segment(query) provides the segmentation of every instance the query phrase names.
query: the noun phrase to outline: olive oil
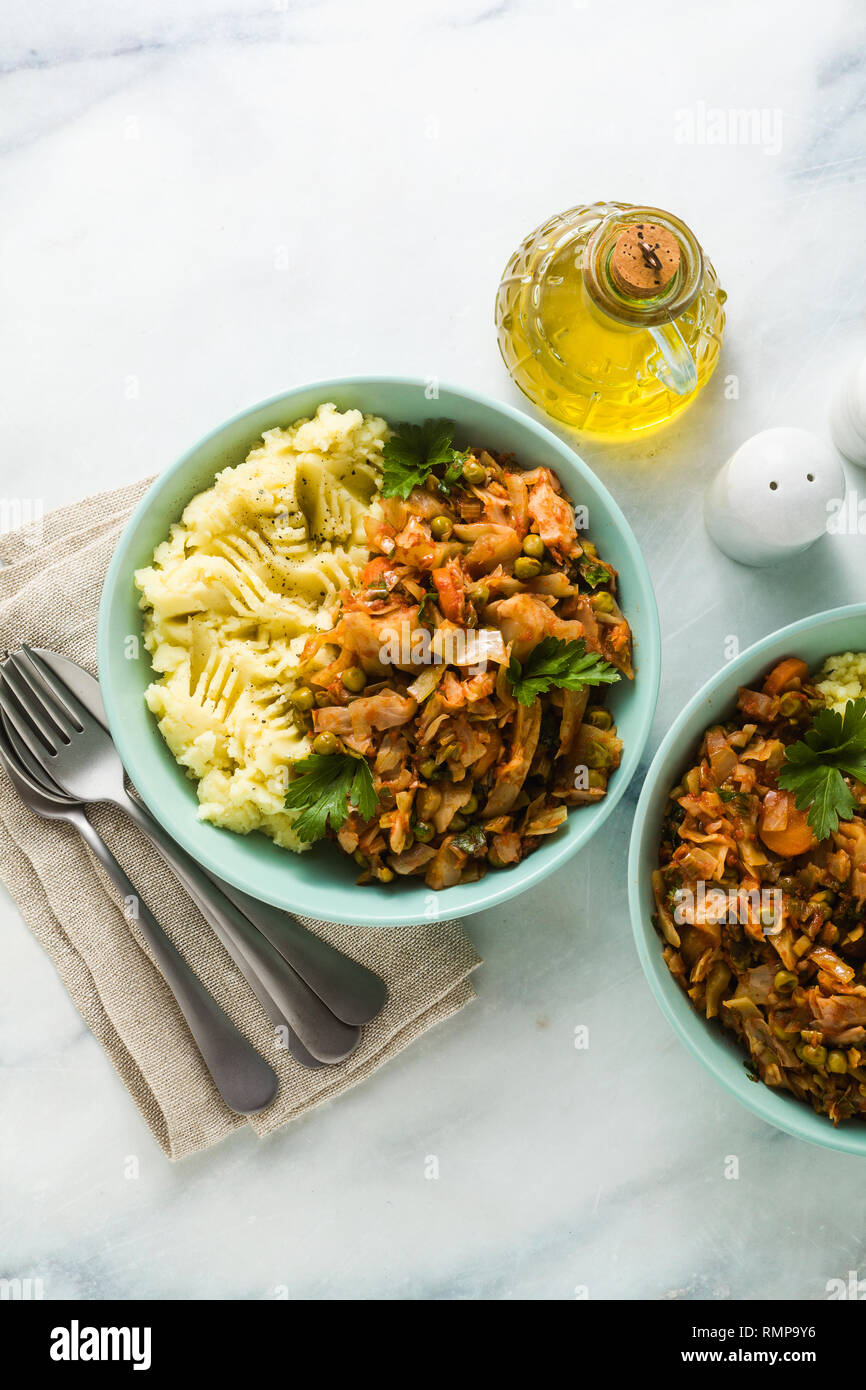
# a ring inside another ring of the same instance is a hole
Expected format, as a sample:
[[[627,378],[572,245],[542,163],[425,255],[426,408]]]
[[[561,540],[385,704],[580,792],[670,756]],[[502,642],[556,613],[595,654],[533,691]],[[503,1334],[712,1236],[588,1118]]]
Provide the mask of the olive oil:
[[[496,318],[499,346],[509,372],[524,393],[550,415],[579,430],[612,440],[627,439],[670,421],[695,400],[717,364],[724,328],[724,295],[712,266],[689,229],[677,217],[656,209],[611,202],[580,206],[549,220],[528,236],[509,260],[497,295]]]

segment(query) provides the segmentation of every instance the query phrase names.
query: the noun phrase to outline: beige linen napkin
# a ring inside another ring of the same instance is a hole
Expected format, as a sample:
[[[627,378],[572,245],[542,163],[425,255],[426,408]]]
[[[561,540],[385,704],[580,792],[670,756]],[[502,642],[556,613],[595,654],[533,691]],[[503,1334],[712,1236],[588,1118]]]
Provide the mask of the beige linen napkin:
[[[469,974],[481,961],[458,921],[382,930],[301,920],[342,950],[375,969],[388,983],[388,1002],[379,1017],[365,1029],[359,1049],[344,1065],[306,1070],[276,1045],[273,1027],[229,956],[139,831],[111,808],[91,808],[90,816],[148,904],[211,993],[277,1072],[281,1083],[277,1099],[268,1109],[246,1120],[230,1111],[218,1095],[174,1000],[123,912],[118,896],[72,826],[40,820],[23,805],[0,770],[0,872],[33,934],[52,958],[79,1012],[103,1047],[164,1151],[174,1160],[208,1147],[247,1122],[261,1137],[362,1080],[432,1026],[453,1014],[475,997]],[[96,616],[105,571],[128,514],[149,485],[147,481],[92,497],[39,518],[0,538],[0,652],[17,648],[22,641],[47,647],[96,672]]]

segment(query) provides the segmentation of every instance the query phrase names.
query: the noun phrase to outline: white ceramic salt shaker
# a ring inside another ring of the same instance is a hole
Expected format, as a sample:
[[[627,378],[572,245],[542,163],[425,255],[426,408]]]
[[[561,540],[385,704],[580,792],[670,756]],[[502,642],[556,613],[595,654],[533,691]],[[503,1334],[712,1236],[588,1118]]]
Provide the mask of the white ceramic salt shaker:
[[[866,467],[866,358],[862,358],[848,373],[831,409],[830,424],[832,436],[837,449],[849,460],[860,467]]]
[[[795,555],[810,547],[827,530],[828,504],[844,497],[846,484],[840,461],[829,444],[811,433],[797,428],[781,427],[762,431],[743,443],[720,470],[706,490],[704,505],[705,525],[716,545],[732,559],[751,566],[768,566]]]

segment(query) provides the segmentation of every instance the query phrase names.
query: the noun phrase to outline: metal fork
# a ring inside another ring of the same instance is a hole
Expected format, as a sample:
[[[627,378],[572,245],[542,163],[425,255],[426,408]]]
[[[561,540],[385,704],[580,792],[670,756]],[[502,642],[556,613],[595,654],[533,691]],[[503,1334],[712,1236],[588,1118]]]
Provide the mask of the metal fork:
[[[230,886],[213,874],[195,865],[195,871],[206,876],[271,943],[290,965],[338,1018],[348,1024],[360,1026],[371,1021],[380,1011],[387,997],[385,982],[370,969],[335,948],[322,938],[311,932],[289,913],[249,896]],[[98,681],[80,666],[56,653],[41,649],[36,653],[93,718],[109,733]]]
[[[39,814],[48,819],[66,819],[78,830],[109,873],[108,858],[123,873],[105,841],[85,815],[83,803],[74,799],[57,786],[40,767],[25,748],[15,743],[6,715],[0,709],[0,761],[24,801]],[[310,1069],[318,1069],[324,1065],[310,1054],[287,1023],[275,1002],[267,992],[257,975],[253,964],[236,941],[221,936],[223,944],[274,1026],[285,1031],[287,1051],[301,1064]],[[112,882],[118,883],[112,874]]]
[[[103,866],[114,885],[124,898],[137,904],[136,921],[162,976],[175,998],[217,1089],[225,1102],[233,1111],[243,1114],[256,1113],[272,1103],[278,1088],[278,1078],[271,1068],[236,1027],[208,992],[151,913],[143,899],[88,821],[79,805],[59,805],[24,778],[8,753],[5,741],[0,740],[0,762],[24,802],[37,814],[45,819],[69,821],[79,832]]]
[[[0,706],[19,741],[46,775],[69,795],[84,803],[105,801],[123,808],[157,847],[209,923],[225,943],[234,942],[249,961],[288,1025],[313,1057],[322,1062],[335,1063],[346,1058],[358,1045],[361,1030],[338,1019],[233,903],[207,882],[189,859],[180,853],[158,823],[126,792],[122,764],[110,736],[51,670],[26,646],[9,657],[0,670]]]

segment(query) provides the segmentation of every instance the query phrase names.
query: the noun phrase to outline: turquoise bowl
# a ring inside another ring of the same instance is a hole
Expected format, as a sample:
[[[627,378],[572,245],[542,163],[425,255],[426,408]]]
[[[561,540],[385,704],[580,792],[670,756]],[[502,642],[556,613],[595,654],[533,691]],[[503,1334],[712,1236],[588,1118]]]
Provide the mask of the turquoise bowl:
[[[655,998],[678,1037],[724,1088],[758,1116],[791,1135],[828,1148],[866,1156],[866,1122],[837,1127],[791,1096],[750,1079],[743,1065],[745,1055],[727,1032],[698,1015],[669,971],[662,957],[662,943],[652,923],[653,903],[650,874],[657,865],[657,852],[664,809],[670,789],[678,783],[708,726],[729,716],[735,705],[737,687],[750,684],[782,657],[795,654],[814,666],[833,654],[847,650],[866,651],[866,604],[857,604],[823,612],[800,620],[758,641],[714,676],[694,696],[670,728],[649,769],[636,810],[631,839],[628,873],[631,920],[639,957]]]
[[[558,437],[517,410],[477,394],[440,386],[437,399],[429,400],[422,380],[362,377],[302,386],[244,411],[205,437],[159,478],[136,509],[118,542],[105,582],[99,616],[98,655],[100,684],[110,729],[127,770],[147,806],[173,838],[202,865],[256,898],[315,918],[383,926],[425,922],[446,916],[462,916],[487,909],[535,886],[584,846],[609,817],[637,768],[658,699],[660,640],[656,604],[645,562],[623,513],[585,463]],[[479,882],[433,894],[421,880],[402,880],[357,888],[355,865],[332,844],[322,842],[301,856],[287,852],[259,833],[243,837],[198,820],[195,787],[171,756],[143,699],[151,674],[147,651],[128,640],[142,633],[133,572],[150,563],[153,551],[194,495],[210,486],[217,471],[241,462],[264,430],[310,415],[324,401],[381,415],[393,423],[437,416],[455,420],[457,443],[473,441],[498,451],[513,452],[523,466],[546,465],[556,470],[573,501],[589,507],[589,532],[603,554],[620,572],[622,601],[634,631],[637,681],[613,686],[611,705],[624,742],[624,760],[613,778],[609,795],[600,804],[572,811],[563,829],[517,867],[491,872]]]

